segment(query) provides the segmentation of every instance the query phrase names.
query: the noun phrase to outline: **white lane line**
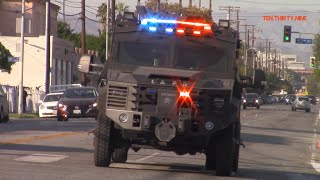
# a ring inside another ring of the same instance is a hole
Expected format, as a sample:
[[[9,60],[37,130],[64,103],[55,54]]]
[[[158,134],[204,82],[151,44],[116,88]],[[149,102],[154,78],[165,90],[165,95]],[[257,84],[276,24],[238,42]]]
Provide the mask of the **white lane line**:
[[[140,162],[151,158],[157,155],[159,155],[159,153],[154,153],[150,155],[139,159],[135,160],[136,162]]]
[[[314,126],[317,126],[319,121],[319,118],[316,118],[316,120]]]
[[[316,171],[319,172],[320,172],[320,163],[317,163],[313,160],[311,160],[311,164]]]
[[[31,154],[33,155],[25,156],[20,158],[14,159],[17,161],[34,162],[42,163],[46,163],[58,161],[68,157],[68,156],[61,155],[47,154]]]

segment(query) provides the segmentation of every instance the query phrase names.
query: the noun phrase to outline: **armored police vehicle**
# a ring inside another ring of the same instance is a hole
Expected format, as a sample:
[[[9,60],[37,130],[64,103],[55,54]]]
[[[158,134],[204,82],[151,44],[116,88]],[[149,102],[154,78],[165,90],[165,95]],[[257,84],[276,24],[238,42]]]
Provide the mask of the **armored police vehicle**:
[[[108,167],[111,162],[126,163],[130,148],[136,151],[142,148],[153,148],[165,151],[172,151],[179,155],[202,153],[206,155],[205,167],[209,170],[215,170],[218,176],[228,176],[238,168],[240,137],[240,112],[242,88],[247,85],[259,88],[263,79],[260,71],[259,78],[255,77],[253,84],[249,77],[243,82],[238,74],[236,63],[240,43],[236,32],[230,28],[229,21],[222,20],[217,23],[207,22],[201,17],[188,17],[157,13],[153,14],[140,14],[140,19],[135,18],[134,14],[126,13],[122,18],[118,19],[112,35],[111,52],[100,74],[100,90],[98,104],[99,113],[95,132],[94,145],[94,161],[96,166]],[[90,56],[83,56],[80,61],[79,68],[80,72],[89,73],[98,66],[91,62]]]

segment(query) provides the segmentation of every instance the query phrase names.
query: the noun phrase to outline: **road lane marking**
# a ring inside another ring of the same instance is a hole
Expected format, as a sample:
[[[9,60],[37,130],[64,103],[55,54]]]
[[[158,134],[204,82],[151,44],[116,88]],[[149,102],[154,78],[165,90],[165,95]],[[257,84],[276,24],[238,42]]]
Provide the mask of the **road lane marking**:
[[[31,162],[46,163],[58,161],[68,157],[69,156],[62,155],[46,154],[33,154],[31,155],[22,157],[15,159],[16,161]]]
[[[14,144],[18,144],[25,143],[38,140],[55,139],[57,138],[69,136],[83,133],[85,132],[64,132],[62,133],[58,133],[47,135],[37,136],[33,136],[24,138],[20,138],[7,141],[0,141],[0,145]]]
[[[317,126],[319,121],[319,118],[316,118],[316,120],[314,126]]]
[[[136,162],[140,162],[151,158],[157,155],[159,155],[159,153],[154,153],[150,155],[139,159],[135,160]]]
[[[311,160],[311,164],[316,171],[319,172],[320,172],[320,163],[317,163],[313,160]]]

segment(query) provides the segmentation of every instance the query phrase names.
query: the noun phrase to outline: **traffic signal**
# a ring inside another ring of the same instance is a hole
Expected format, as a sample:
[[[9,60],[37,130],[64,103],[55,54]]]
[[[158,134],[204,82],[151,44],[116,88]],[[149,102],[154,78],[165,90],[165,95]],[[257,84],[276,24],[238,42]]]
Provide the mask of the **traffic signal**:
[[[315,57],[310,57],[310,67],[313,67],[314,69],[315,65]]]
[[[284,26],[284,29],[283,42],[291,42],[291,26]]]

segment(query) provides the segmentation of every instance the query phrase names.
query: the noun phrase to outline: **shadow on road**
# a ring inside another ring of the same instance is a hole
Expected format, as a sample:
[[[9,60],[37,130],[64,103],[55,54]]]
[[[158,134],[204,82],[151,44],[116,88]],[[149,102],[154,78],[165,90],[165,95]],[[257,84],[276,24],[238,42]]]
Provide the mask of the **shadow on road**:
[[[34,145],[26,144],[7,144],[5,145],[0,145],[0,149],[3,150],[7,150],[26,151],[33,151],[52,152],[80,152],[89,153],[93,153],[93,150],[82,148],[69,147],[55,146]]]
[[[9,132],[28,131],[60,131],[65,132],[63,131],[73,132],[88,131],[93,128],[95,127],[96,121],[93,119],[88,119],[90,118],[86,119],[71,119],[67,122],[59,122],[55,120],[57,119],[35,119],[21,120],[23,119],[17,120],[12,120],[5,124],[3,123],[0,124],[0,134]]]
[[[255,134],[245,133],[241,133],[242,138],[244,141],[245,142],[258,143],[269,144],[284,145],[288,145],[289,143],[289,141],[285,138],[279,136],[267,135]]]
[[[289,180],[293,179],[310,180],[315,180],[319,179],[319,173],[318,175],[315,171],[314,174],[298,173],[294,172],[278,171],[273,170],[253,169],[248,169],[240,168],[236,176],[236,177],[245,178],[255,179],[264,180]]]
[[[177,173],[196,173],[200,175],[201,179],[209,179],[204,176],[209,176],[210,180],[215,175],[215,171],[206,170],[204,166],[200,165],[189,164],[171,163],[145,163],[135,162],[133,163],[128,163],[122,164],[112,163],[110,168],[127,169],[133,169],[139,171],[142,173],[146,170],[155,171],[160,171],[167,172],[165,174],[172,178]],[[310,174],[304,173],[300,173],[287,171],[275,170],[268,170],[252,168],[239,168],[238,172],[234,176],[230,178],[222,177],[216,177],[216,179],[248,179],[271,180],[288,180],[295,179],[312,180],[316,180],[319,178],[319,174],[316,172]],[[161,173],[161,179],[165,175]],[[160,178],[154,177],[155,180]]]

